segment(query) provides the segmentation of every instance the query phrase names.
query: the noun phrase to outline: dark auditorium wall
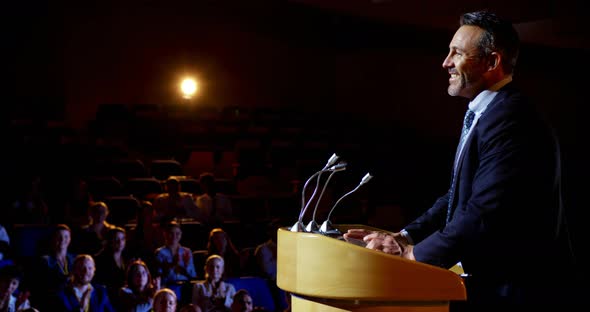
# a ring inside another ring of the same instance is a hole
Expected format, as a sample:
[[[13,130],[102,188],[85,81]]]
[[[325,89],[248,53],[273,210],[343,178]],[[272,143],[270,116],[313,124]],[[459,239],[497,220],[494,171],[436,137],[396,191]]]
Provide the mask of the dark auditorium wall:
[[[175,84],[182,73],[195,73],[203,82],[204,94],[192,104],[216,107],[233,106],[246,107],[297,108],[329,123],[330,112],[346,112],[360,120],[391,125],[385,131],[403,128],[422,134],[437,146],[445,146],[444,152],[420,155],[427,161],[448,164],[466,103],[463,99],[449,97],[446,92],[448,75],[441,67],[453,32],[380,22],[288,4],[281,1],[261,1],[249,6],[233,6],[213,1],[161,1],[51,2],[39,0],[29,3],[11,3],[3,13],[9,34],[8,56],[3,61],[8,65],[10,77],[5,99],[14,112],[61,116],[74,126],[82,129],[93,119],[99,105],[103,103],[181,105]],[[585,137],[581,135],[581,117],[588,103],[587,96],[588,50],[530,44],[525,42],[516,78],[538,103],[541,111],[555,126],[563,144],[568,182],[569,203],[576,208],[581,200],[577,187],[587,171],[586,154],[582,153]],[[587,220],[587,212],[575,209],[577,220]]]
[[[156,103],[168,105],[179,105],[176,83],[183,72],[194,73],[203,81],[204,94],[193,105],[269,107],[293,106],[309,110],[327,111],[336,110],[357,113],[362,117],[389,120],[439,135],[454,137],[456,133],[455,121],[461,118],[464,101],[450,98],[446,95],[447,75],[441,67],[452,32],[383,23],[296,5],[281,5],[262,1],[257,5],[239,6],[223,5],[208,1],[146,2],[141,1],[94,3],[64,2],[60,5],[39,0],[36,7],[14,4],[13,29],[18,30],[14,35],[15,60],[14,94],[19,95],[30,94],[36,98],[63,99],[63,109],[68,119],[80,126],[93,117],[98,105],[104,103]],[[535,94],[543,90],[542,106],[549,116],[562,123],[563,114],[570,115],[580,98],[573,74],[579,70],[579,62],[589,52],[530,45],[524,47],[521,66],[516,76]]]

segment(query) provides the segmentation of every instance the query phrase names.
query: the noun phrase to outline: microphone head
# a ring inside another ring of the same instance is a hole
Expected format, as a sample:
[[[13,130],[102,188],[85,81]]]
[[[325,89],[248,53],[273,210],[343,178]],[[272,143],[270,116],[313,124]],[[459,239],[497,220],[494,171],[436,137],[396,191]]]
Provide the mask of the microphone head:
[[[369,174],[371,173],[368,173],[362,178],[361,183],[361,184],[365,184],[366,183],[371,179],[372,179],[373,176]]]
[[[336,162],[339,158],[340,157],[335,154],[337,153],[334,153],[329,159],[325,167],[323,168],[327,168],[335,164]]]
[[[290,229],[291,232],[306,232],[304,225],[302,221],[299,221],[295,223]]]
[[[347,163],[345,162],[341,162],[328,168],[327,169],[327,170],[335,172],[346,170]]]
[[[305,229],[306,231],[311,233],[315,233],[319,232],[319,227],[316,221],[314,220],[313,220],[309,222]]]
[[[343,234],[337,228],[333,227],[332,222],[329,220],[325,220],[327,221],[324,221],[319,230],[320,233],[327,235],[338,235]]]

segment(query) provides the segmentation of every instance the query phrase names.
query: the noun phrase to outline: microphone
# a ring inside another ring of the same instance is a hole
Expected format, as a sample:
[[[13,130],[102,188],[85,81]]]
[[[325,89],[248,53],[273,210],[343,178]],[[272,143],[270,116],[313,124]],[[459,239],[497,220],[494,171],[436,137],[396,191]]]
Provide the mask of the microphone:
[[[370,175],[370,173],[367,173],[362,179],[358,186],[338,199],[334,205],[331,209],[326,220],[319,229],[320,233],[327,235],[334,234],[340,235],[341,233],[338,229],[334,228],[330,220],[331,216],[332,213],[340,201],[342,201],[344,198],[358,190],[361,186],[367,183],[373,176]]]
[[[328,171],[332,171],[332,173],[339,171],[345,170],[347,164],[344,162],[342,162],[328,168],[323,169],[318,172],[316,188],[315,187],[314,192],[310,198],[305,205],[303,209],[300,214],[298,222],[298,227],[303,225],[303,217],[305,214],[309,206],[316,194],[319,187],[320,177],[322,173]],[[311,232],[311,230],[306,228],[305,231],[310,232]]]
[[[346,162],[342,162],[332,167],[332,171],[325,183],[321,192],[316,202],[313,213],[312,220],[307,226],[306,229],[307,232],[317,232],[319,231],[319,227],[316,221],[315,220],[318,207],[321,199],[329,182],[333,175],[337,172],[346,170]],[[319,175],[318,177],[318,184],[316,185],[316,189],[314,192],[314,196],[319,184]],[[312,197],[313,199],[313,194]],[[309,206],[309,201],[308,204]]]
[[[335,164],[339,157],[334,153],[329,159],[325,166],[320,170],[316,172],[311,176],[308,179],[305,183],[302,190],[302,197],[301,210],[297,222],[292,226],[290,230],[294,232],[304,232],[305,230],[302,220],[305,210],[306,205],[305,202],[305,191],[309,183],[313,178],[317,176],[319,177],[322,173]]]

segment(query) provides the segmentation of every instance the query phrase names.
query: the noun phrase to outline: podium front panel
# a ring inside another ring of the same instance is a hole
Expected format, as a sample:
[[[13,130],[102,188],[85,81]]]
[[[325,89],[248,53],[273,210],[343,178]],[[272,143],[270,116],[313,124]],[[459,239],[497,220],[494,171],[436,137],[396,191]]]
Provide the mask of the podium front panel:
[[[280,228],[278,234],[277,284],[281,289],[296,294],[313,298],[350,300],[365,302],[446,302],[450,300],[466,300],[466,292],[462,278],[453,272],[441,268],[358,246],[340,239],[313,233],[292,232],[287,228]],[[361,225],[343,225],[339,228],[344,231],[348,228],[368,228]]]

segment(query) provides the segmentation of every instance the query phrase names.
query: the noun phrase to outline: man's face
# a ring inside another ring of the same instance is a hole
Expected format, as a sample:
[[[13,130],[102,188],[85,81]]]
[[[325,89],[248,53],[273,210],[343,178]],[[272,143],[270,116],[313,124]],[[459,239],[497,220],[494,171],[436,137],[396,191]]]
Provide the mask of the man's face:
[[[17,290],[20,283],[19,279],[15,278],[10,279],[0,280],[0,298],[5,296],[5,294],[10,295],[11,295]]]
[[[178,194],[180,191],[180,186],[179,182],[175,181],[168,181],[166,185],[166,188],[169,194]]]
[[[176,310],[176,300],[172,295],[168,293],[164,293],[156,297],[154,304],[154,310],[160,312],[175,312]]]
[[[244,295],[243,297],[239,299],[234,301],[232,308],[232,312],[249,312],[253,311],[253,301],[250,295]]]
[[[484,31],[480,27],[466,25],[459,28],[456,32],[449,46],[449,52],[442,65],[446,69],[450,75],[449,81],[448,94],[452,96],[459,96],[467,98],[471,100],[485,88],[485,77],[483,76],[487,69],[485,57],[481,55],[477,47],[478,42]]]
[[[91,215],[92,221],[96,224],[104,222],[106,220],[108,213],[108,211],[106,207],[102,205],[96,205],[98,206],[92,208]]]
[[[94,261],[90,258],[85,258],[82,260],[76,262],[73,269],[74,279],[75,284],[85,285],[90,283],[94,275],[95,271],[95,266]]]

